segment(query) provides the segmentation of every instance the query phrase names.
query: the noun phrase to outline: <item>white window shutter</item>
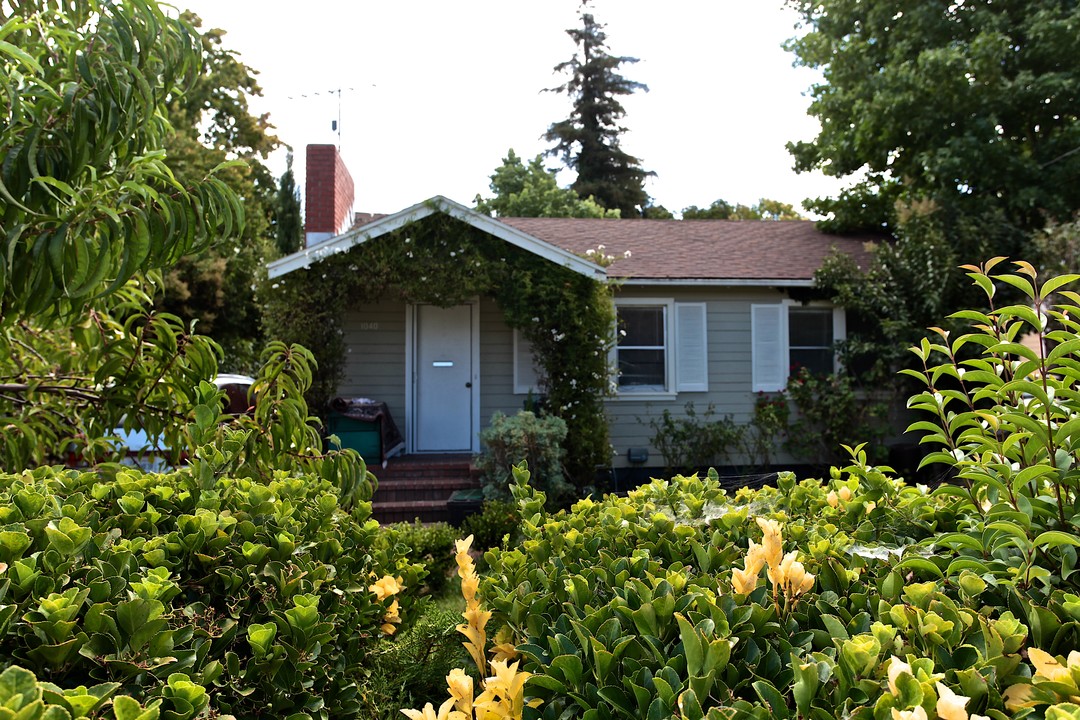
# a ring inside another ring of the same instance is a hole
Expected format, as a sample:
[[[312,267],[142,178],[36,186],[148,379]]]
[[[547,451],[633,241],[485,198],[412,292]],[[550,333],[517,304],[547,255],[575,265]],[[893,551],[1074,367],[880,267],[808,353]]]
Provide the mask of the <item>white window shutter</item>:
[[[846,312],[844,308],[840,307],[833,308],[833,344],[845,342],[847,338],[846,321]],[[838,352],[834,358],[834,372],[839,372],[843,369]]]
[[[786,307],[780,304],[758,305],[751,305],[752,387],[753,392],[777,392],[784,389],[787,381],[789,365],[786,324]]]
[[[514,394],[527,394],[531,392],[535,393],[539,391],[539,374],[533,349],[531,344],[518,330],[514,330],[514,353],[513,357],[514,389]]]
[[[676,303],[675,308],[675,326],[676,334],[675,351],[676,373],[676,392],[706,392],[708,388],[707,327],[706,303]]]

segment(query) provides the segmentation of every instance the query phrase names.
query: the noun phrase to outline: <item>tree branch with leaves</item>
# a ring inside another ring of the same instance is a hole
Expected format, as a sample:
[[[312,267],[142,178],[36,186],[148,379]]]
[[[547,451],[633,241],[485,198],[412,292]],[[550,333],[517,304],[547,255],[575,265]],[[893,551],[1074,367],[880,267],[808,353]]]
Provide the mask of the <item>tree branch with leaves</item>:
[[[0,171],[0,194],[5,202],[0,224],[6,251],[0,254],[0,324],[31,316],[40,319],[77,315],[92,299],[116,291],[138,273],[169,264],[184,254],[198,252],[219,236],[230,236],[243,224],[244,212],[239,200],[217,175],[228,163],[187,184],[177,181],[160,148],[169,128],[160,110],[167,95],[187,87],[201,70],[197,37],[190,28],[148,3],[83,0],[62,6],[16,5],[0,27],[2,115],[0,119],[0,152],[6,159]]]

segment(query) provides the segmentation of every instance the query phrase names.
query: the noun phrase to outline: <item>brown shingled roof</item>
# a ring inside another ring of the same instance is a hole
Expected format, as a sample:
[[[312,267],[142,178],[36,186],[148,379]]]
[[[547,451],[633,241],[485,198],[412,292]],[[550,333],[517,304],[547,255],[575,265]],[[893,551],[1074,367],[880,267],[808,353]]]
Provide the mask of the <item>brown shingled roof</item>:
[[[610,277],[647,280],[809,280],[833,247],[852,255],[860,267],[866,267],[868,252],[866,248],[867,237],[856,238],[824,234],[810,221],[594,219],[560,218],[498,218],[502,222],[538,239],[578,254],[604,246],[603,252],[617,258],[608,270]]]

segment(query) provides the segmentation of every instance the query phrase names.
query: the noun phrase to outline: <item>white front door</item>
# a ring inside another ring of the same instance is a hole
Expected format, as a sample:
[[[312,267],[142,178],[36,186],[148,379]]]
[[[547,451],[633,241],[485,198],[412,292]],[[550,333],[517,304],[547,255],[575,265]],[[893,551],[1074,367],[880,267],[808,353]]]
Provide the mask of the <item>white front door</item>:
[[[476,399],[474,358],[475,308],[472,304],[445,308],[429,305],[415,305],[414,388],[414,451],[419,452],[468,452],[474,449],[474,414]]]

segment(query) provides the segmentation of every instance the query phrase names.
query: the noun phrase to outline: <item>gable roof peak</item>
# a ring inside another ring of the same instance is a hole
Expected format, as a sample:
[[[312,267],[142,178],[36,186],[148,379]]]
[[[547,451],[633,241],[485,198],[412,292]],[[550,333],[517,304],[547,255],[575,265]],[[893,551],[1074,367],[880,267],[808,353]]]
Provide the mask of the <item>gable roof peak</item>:
[[[436,213],[445,214],[513,245],[587,276],[601,279],[606,276],[604,268],[563,247],[532,236],[526,232],[476,211],[441,195],[436,195],[396,213],[379,217],[363,225],[357,225],[342,234],[326,239],[267,265],[268,276],[273,279],[310,266],[331,255],[347,251],[358,245],[385,235]]]

